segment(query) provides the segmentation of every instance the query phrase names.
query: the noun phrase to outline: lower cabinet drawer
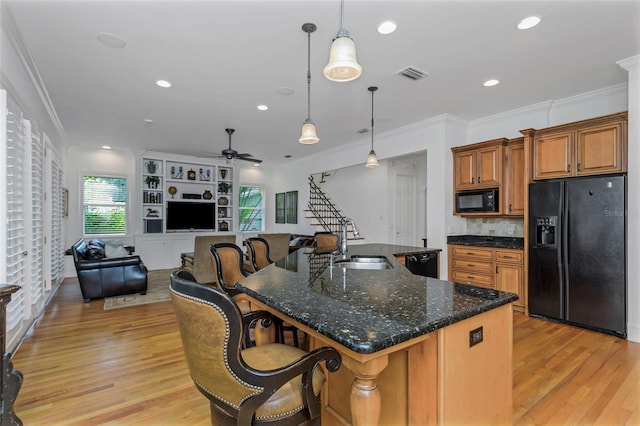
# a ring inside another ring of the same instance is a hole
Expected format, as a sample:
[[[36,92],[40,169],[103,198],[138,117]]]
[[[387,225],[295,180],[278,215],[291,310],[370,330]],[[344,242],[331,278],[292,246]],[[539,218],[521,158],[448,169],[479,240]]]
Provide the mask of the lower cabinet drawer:
[[[495,288],[495,281],[493,273],[492,275],[479,274],[471,272],[457,270],[453,270],[453,277],[450,278],[451,281],[468,284],[491,288]]]
[[[493,273],[493,262],[486,262],[455,258],[453,260],[453,269],[458,270],[464,270],[472,272]]]

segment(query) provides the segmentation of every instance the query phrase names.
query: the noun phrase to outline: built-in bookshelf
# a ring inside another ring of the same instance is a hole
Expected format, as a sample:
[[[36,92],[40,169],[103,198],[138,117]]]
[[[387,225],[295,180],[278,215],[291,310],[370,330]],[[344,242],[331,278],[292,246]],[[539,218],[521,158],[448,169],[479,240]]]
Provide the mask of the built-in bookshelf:
[[[166,160],[157,158],[142,158],[142,208],[143,232],[148,234],[181,231],[215,231],[222,232],[234,230],[234,171],[232,166],[223,166]],[[205,205],[210,204],[213,217],[210,224],[211,228],[203,229],[203,221],[193,218],[194,228],[190,229],[181,229],[187,226],[184,222],[189,220],[188,216],[181,218],[183,223],[177,224],[171,217],[167,218],[169,203],[173,203],[172,210],[179,205],[182,211],[189,211],[189,203],[193,203],[193,211],[200,214],[204,211],[209,211]]]

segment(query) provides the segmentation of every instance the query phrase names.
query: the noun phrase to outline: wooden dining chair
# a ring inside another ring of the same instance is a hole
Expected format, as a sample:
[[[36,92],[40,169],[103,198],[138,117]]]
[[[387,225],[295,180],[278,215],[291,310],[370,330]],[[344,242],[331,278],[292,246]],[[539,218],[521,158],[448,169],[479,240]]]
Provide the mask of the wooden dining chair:
[[[340,237],[338,234],[331,232],[315,232],[314,237],[316,251],[321,252],[329,252],[339,250],[340,246]]]
[[[278,343],[273,343],[242,349],[243,336],[252,322],[269,319],[270,315],[264,311],[252,312],[243,316],[237,306],[225,292],[189,281],[174,272],[171,276],[170,290],[189,372],[197,389],[210,401],[211,424],[216,426],[239,425],[262,425],[281,426],[314,424],[320,415],[320,391],[325,377],[318,367],[323,361],[327,372],[336,372],[341,364],[341,356],[334,348],[322,347],[308,353],[298,348]]]
[[[270,257],[270,247],[268,243],[265,239],[257,237],[253,237],[245,239],[245,244],[247,247],[247,253],[250,262],[255,271],[258,271],[273,263]]]
[[[245,244],[247,247],[247,252],[252,265],[255,271],[258,271],[273,263],[270,257],[270,246],[266,239],[258,237],[252,237],[245,240]],[[279,342],[284,343],[285,339],[284,332],[291,332],[293,342],[294,346],[299,347],[298,330],[296,327],[286,322],[276,319],[275,323],[277,336]]]
[[[248,313],[251,309],[249,302],[245,300],[238,300],[241,294],[235,287],[236,283],[250,274],[244,270],[243,263],[243,255],[242,251],[236,244],[230,243],[217,243],[210,246],[210,252],[214,263],[217,275],[217,281],[220,288],[236,301],[242,313]]]

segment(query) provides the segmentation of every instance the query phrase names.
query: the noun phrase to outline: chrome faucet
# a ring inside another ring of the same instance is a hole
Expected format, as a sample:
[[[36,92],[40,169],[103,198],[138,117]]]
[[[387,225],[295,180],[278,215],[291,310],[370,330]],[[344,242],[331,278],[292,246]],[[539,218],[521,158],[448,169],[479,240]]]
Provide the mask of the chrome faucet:
[[[347,227],[350,222],[353,230],[353,235],[357,238],[360,234],[352,218],[345,218],[342,223],[341,249],[342,255],[346,255],[347,251]]]

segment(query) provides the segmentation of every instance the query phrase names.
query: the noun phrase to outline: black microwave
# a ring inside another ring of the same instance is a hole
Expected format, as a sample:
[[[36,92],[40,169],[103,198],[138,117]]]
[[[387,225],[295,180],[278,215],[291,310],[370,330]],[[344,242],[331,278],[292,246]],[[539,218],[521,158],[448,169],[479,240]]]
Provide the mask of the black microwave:
[[[456,213],[482,212],[499,212],[499,194],[498,189],[493,189],[488,189],[473,191],[458,192],[455,197],[456,207]]]

